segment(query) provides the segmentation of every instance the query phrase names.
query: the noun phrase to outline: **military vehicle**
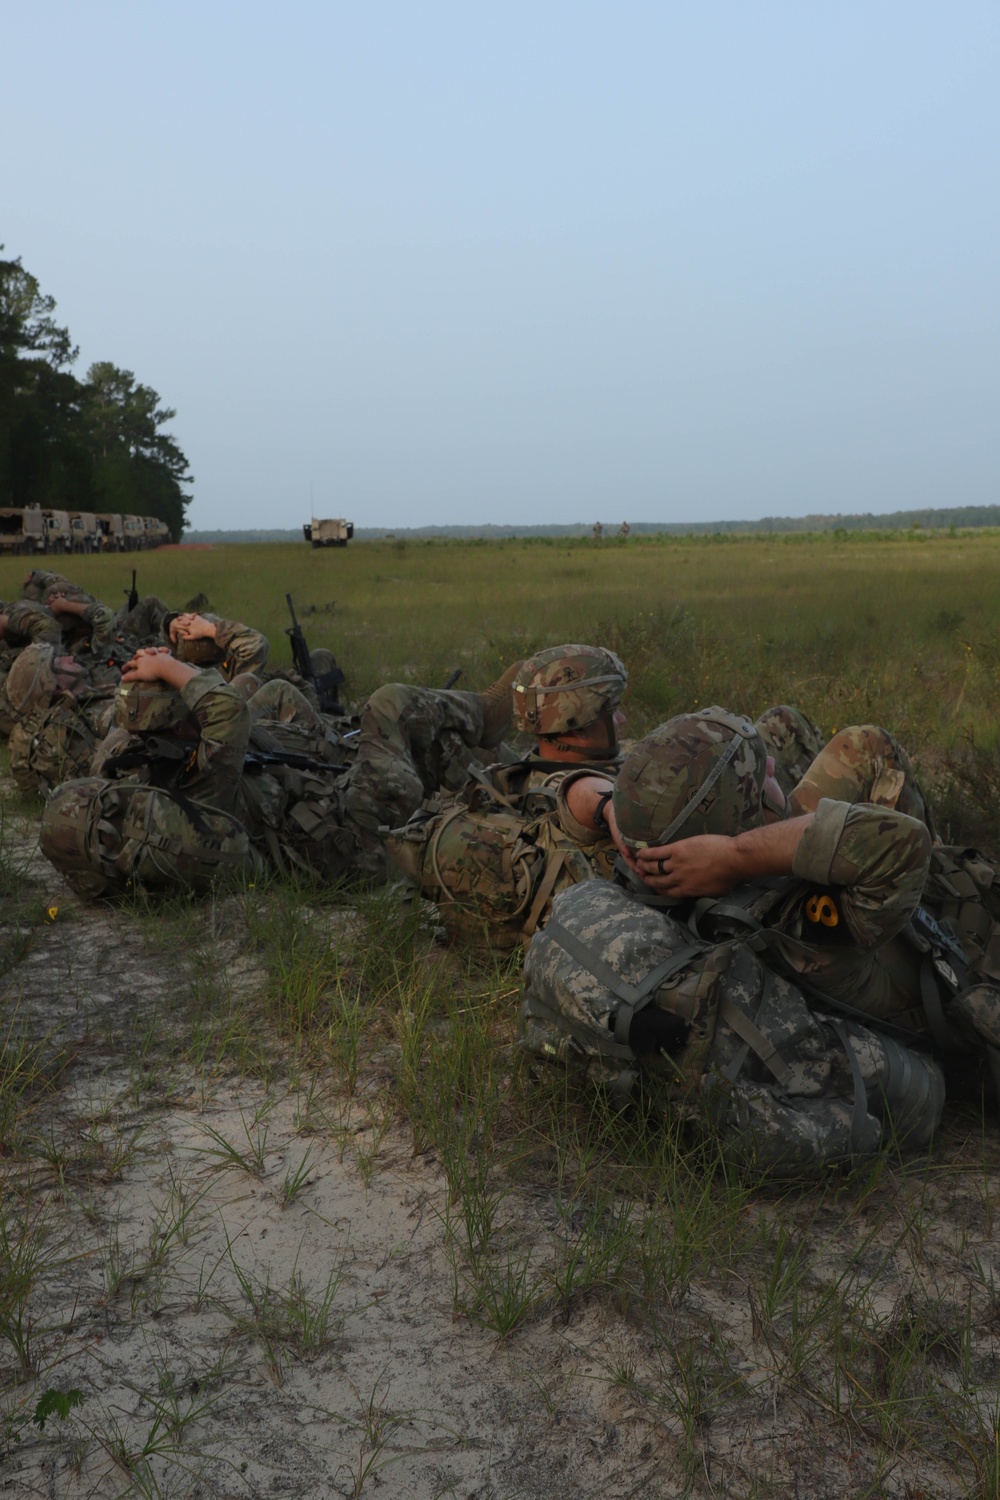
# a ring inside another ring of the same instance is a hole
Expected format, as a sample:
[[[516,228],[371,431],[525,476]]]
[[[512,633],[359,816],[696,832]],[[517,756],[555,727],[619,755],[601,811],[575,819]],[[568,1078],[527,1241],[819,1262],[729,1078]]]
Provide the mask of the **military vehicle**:
[[[93,513],[80,511],[69,511],[69,516],[72,551],[89,553],[99,549],[97,518]]]
[[[169,542],[169,529],[164,521],[154,517],[147,516],[143,517],[145,527],[145,547],[154,548]]]
[[[101,550],[107,552],[124,550],[125,546],[124,529],[122,515],[115,513],[97,513],[96,518],[98,529],[98,539]]]
[[[68,511],[43,507],[41,511],[46,531],[46,551],[50,553],[55,552],[71,552],[73,539]]]
[[[141,550],[146,546],[146,537],[144,521],[142,517],[134,515],[123,515],[124,547],[125,551]]]
[[[303,526],[304,539],[314,547],[338,546],[343,548],[353,536],[354,528],[353,523],[341,518],[333,519],[315,519]]]
[[[0,512],[0,553],[27,553],[44,552],[46,548],[46,529],[41,510],[37,508],[2,508]]]

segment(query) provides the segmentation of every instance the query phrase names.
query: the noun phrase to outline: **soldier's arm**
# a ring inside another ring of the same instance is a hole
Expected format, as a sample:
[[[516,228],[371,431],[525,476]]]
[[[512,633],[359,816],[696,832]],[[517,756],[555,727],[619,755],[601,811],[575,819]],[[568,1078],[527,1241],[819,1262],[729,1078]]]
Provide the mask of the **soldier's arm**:
[[[838,924],[857,947],[874,948],[905,926],[920,898],[930,860],[931,838],[922,822],[894,810],[820,799],[815,812],[733,836],[704,835],[658,848],[642,850],[636,859],[625,852],[626,861],[652,890],[679,898],[722,895],[744,881],[763,876],[793,875],[810,886],[831,889]]]
[[[190,674],[181,689],[182,697],[198,724],[200,732],[197,759],[199,771],[214,785],[225,786],[232,792],[242,773],[250,734],[251,716],[243,696],[215,670],[186,667]],[[187,666],[171,658],[167,658],[179,669]]]
[[[779,876],[795,874],[796,855],[814,814],[807,815],[750,830],[733,837],[721,835],[701,835],[666,845],[642,850],[634,857],[626,850],[622,850],[629,865],[649,887],[659,893],[679,898],[722,895],[745,881],[762,876]]]
[[[557,796],[557,807],[560,823],[564,831],[580,843],[590,843],[609,836],[608,814],[612,811],[609,799],[613,791],[613,782],[605,777],[582,771],[569,774],[560,785]]]
[[[230,620],[218,620],[215,624],[215,639],[218,646],[225,652],[229,676],[245,672],[259,672],[267,663],[269,652],[269,643],[266,637],[255,629],[239,622]]]
[[[23,637],[33,643],[61,644],[62,636],[58,621],[44,606],[27,601],[20,601],[8,609],[8,635]]]
[[[902,929],[919,903],[929,867],[932,843],[927,827],[919,820],[895,810],[866,804],[852,805],[821,798],[811,823],[800,843],[793,865],[793,874],[811,885],[830,888],[838,919],[843,921],[852,941],[861,948],[875,948]]]

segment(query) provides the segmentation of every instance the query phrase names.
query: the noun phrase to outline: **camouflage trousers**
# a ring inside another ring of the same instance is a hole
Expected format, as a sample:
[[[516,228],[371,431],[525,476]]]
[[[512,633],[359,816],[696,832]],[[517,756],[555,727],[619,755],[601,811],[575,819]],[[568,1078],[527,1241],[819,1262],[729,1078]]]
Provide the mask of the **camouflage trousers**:
[[[352,737],[353,764],[345,771],[330,770],[329,776],[338,793],[332,803],[339,825],[353,837],[353,871],[368,878],[384,878],[388,866],[381,829],[400,826],[436,791],[458,789],[468,778],[467,767],[483,732],[482,710],[476,694],[389,683],[372,694],[363,711],[359,730]],[[321,736],[331,731],[330,721],[316,711],[292,683],[274,678],[253,695],[248,705],[255,722],[291,724]]]
[[[356,759],[345,780],[343,802],[345,823],[357,840],[359,868],[363,874],[384,876],[387,865],[381,829],[400,827],[432,792],[458,790],[467,782],[474,749],[483,738],[483,715],[479,695],[470,692],[438,690],[392,683],[372,693],[362,712]]]
[[[156,595],[142,596],[133,609],[123,608],[118,611],[115,621],[116,632],[143,645],[163,643],[164,618],[171,612],[169,606]]]

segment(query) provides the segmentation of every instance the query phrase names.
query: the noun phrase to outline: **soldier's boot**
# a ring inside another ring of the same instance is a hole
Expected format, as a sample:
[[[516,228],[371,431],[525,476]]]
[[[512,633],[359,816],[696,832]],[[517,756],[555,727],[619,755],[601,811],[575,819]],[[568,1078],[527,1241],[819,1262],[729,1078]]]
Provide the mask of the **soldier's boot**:
[[[481,743],[483,747],[492,748],[500,742],[512,722],[513,706],[512,688],[514,679],[523,663],[519,660],[514,663],[485,691],[476,695],[482,708],[484,729]]]

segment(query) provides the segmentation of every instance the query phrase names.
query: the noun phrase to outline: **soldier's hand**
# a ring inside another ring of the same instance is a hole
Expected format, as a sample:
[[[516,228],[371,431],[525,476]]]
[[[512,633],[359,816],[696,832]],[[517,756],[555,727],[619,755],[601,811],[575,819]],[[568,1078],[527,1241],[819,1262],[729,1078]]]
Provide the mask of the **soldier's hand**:
[[[207,639],[215,639],[216,631],[215,625],[198,614],[189,612],[178,615],[171,623],[171,636],[175,641],[179,638],[188,640]]]
[[[629,863],[646,885],[655,892],[677,898],[724,895],[742,879],[742,868],[735,840],[724,835],[697,835],[671,844],[641,850]]]
[[[166,647],[146,647],[138,650],[132,660],[125,664],[122,673],[122,681],[154,681],[161,680],[163,673],[161,664],[164,658],[172,659]]]

